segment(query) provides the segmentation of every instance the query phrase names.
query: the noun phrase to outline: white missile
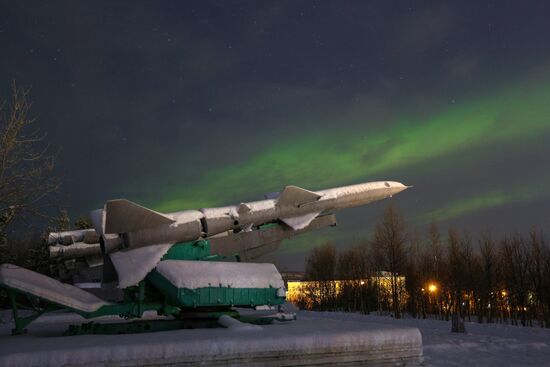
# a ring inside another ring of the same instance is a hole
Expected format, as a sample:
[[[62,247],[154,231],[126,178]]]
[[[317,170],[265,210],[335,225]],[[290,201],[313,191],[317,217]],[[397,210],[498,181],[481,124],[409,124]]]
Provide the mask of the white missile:
[[[408,188],[401,183],[392,181],[381,181],[353,185],[317,191],[311,191],[295,186],[287,186],[275,197],[263,200],[243,203],[238,205],[194,210],[188,210],[164,214],[144,207],[124,199],[108,200],[103,208],[92,212],[92,221],[97,232],[101,234],[103,250],[108,253],[124,248],[129,249],[152,245],[176,243],[211,237],[227,231],[240,232],[247,232],[260,225],[277,222],[282,223],[297,232],[305,228],[318,216],[334,212],[341,209],[365,205],[371,202],[390,197]]]

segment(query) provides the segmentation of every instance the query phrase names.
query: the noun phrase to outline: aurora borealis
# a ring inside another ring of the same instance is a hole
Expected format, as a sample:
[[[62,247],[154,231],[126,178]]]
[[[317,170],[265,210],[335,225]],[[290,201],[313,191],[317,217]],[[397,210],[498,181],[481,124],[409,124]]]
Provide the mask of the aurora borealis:
[[[34,110],[39,123],[58,152],[58,168],[65,178],[62,196],[73,216],[79,215],[111,198],[124,197],[162,211],[214,206],[256,199],[290,184],[315,189],[385,179],[401,181],[415,187],[390,200],[402,211],[413,230],[422,231],[433,220],[474,233],[487,227],[500,234],[511,229],[525,230],[533,224],[550,231],[550,41],[550,7],[545,1],[511,2],[378,2],[285,1],[276,3],[226,2],[91,3],[59,2],[48,4],[0,2],[0,43],[7,57],[1,58],[0,85],[5,97],[11,80],[33,87]],[[271,258],[284,268],[299,269],[309,249],[328,240],[347,245],[368,236],[387,201],[338,214],[339,227],[291,240]]]
[[[397,121],[388,128],[339,130],[340,125],[326,128],[325,133],[301,132],[276,144],[269,144],[255,156],[240,163],[208,172],[196,183],[168,193],[167,198],[153,203],[159,210],[174,211],[197,199],[195,206],[220,206],[227,200],[224,191],[229,191],[240,197],[250,195],[252,187],[267,187],[275,190],[278,186],[291,181],[310,187],[314,186],[327,187],[376,177],[403,169],[413,169],[418,165],[428,165],[436,158],[460,153],[470,149],[478,149],[482,146],[497,148],[503,144],[511,146],[516,139],[529,138],[550,132],[550,123],[544,123],[550,115],[550,86],[531,83],[493,96],[455,106],[423,121]],[[515,122],[527,115],[527,119],[522,124]]]

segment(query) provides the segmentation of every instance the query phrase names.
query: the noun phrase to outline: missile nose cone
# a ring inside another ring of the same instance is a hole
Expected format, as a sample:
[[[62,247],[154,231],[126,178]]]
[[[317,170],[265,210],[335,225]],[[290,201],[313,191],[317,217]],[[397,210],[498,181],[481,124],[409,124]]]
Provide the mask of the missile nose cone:
[[[413,186],[408,186],[403,184],[399,182],[393,182],[391,185],[391,186],[392,195],[399,193]]]

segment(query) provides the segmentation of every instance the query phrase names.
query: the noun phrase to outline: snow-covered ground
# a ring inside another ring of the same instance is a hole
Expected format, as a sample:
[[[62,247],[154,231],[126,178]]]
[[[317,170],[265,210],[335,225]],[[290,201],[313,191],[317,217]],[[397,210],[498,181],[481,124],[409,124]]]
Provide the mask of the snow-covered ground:
[[[317,318],[326,318],[360,322],[416,327],[420,330],[423,340],[423,353],[425,366],[496,366],[500,367],[515,366],[550,366],[550,329],[494,324],[465,323],[466,334],[450,333],[451,325],[449,321],[413,319],[409,318],[397,320],[386,316],[369,316],[343,313],[323,313],[315,312]],[[310,313],[302,311],[298,314],[303,316]]]
[[[450,322],[407,318],[398,320],[385,316],[298,311],[298,322],[285,325],[240,327],[239,323],[231,321],[228,329],[183,330],[150,334],[139,334],[119,336],[101,336],[95,335],[72,337],[58,337],[68,323],[78,323],[84,321],[76,315],[58,314],[49,315],[30,327],[30,335],[13,337],[8,334],[11,327],[9,313],[0,312],[0,366],[18,361],[17,365],[25,366],[24,360],[35,365],[54,365],[58,362],[66,363],[92,361],[105,363],[105,353],[112,354],[108,359],[121,362],[120,355],[141,363],[145,355],[160,360],[174,358],[193,357],[196,362],[197,354],[191,353],[195,348],[197,353],[211,353],[214,347],[217,352],[249,352],[262,349],[262,340],[267,343],[266,350],[282,350],[290,346],[311,349],[322,345],[326,348],[336,344],[349,345],[345,348],[352,352],[357,346],[370,344],[375,350],[374,341],[380,339],[381,335],[373,337],[379,331],[387,336],[393,333],[392,340],[402,339],[415,328],[419,329],[422,335],[424,366],[550,366],[550,329],[493,324],[466,323],[466,334],[450,333]],[[82,348],[82,355],[76,359],[69,358],[78,348]],[[49,351],[59,349],[64,357]],[[276,358],[273,365],[279,365]]]

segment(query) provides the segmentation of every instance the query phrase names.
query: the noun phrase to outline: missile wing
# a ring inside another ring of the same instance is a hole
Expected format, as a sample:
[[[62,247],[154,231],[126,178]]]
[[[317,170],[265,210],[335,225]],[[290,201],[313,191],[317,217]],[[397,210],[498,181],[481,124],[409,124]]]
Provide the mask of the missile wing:
[[[276,205],[279,206],[290,206],[299,207],[304,204],[313,202],[319,200],[323,195],[312,191],[311,191],[295,186],[286,186],[278,198]]]

